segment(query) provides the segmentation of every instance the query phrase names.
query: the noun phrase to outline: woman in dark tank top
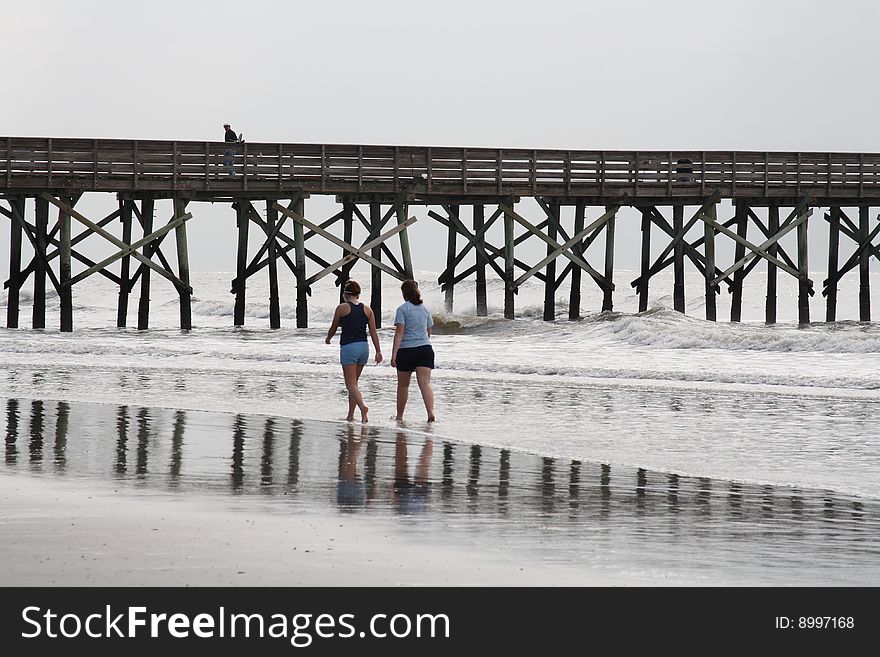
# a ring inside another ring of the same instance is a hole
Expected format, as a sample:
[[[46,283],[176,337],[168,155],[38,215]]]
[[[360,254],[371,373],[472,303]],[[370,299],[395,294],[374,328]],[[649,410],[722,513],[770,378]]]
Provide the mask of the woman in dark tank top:
[[[358,380],[369,357],[367,338],[368,328],[375,350],[375,363],[381,363],[383,359],[376,327],[375,317],[371,309],[359,301],[361,287],[356,281],[348,280],[343,289],[344,303],[337,306],[325,343],[330,344],[338,328],[342,328],[340,343],[340,358],[345,384],[349,395],[346,421],[353,421],[355,408],[360,409],[362,422],[368,422],[368,407],[364,402],[363,397],[358,385]]]

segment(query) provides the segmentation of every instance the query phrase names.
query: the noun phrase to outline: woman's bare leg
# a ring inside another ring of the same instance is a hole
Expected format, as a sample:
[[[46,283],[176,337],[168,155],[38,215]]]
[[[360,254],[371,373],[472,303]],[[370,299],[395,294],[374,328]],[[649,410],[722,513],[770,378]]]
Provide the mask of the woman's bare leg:
[[[435,422],[434,407],[434,396],[430,381],[432,369],[428,367],[417,367],[416,372],[417,380],[428,416],[428,422]]]
[[[408,392],[412,374],[412,372],[404,372],[398,371],[397,390],[397,413],[396,418],[399,422],[403,420],[404,412],[408,398]]]
[[[367,416],[369,408],[364,401],[361,411],[361,422],[368,422],[368,416]],[[365,366],[364,364],[356,364],[356,381],[359,391],[359,379]]]
[[[368,409],[365,405],[357,381],[357,371],[358,365],[342,365],[345,383],[349,396],[349,412],[346,420],[353,421],[354,407],[361,408],[362,420],[366,422],[366,416]]]

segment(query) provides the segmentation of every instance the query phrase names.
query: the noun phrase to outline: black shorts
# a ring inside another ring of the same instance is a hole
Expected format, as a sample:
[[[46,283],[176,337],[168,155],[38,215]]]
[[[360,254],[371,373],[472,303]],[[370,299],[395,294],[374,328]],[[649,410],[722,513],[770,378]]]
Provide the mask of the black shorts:
[[[415,347],[398,349],[396,360],[396,367],[398,371],[407,372],[413,372],[418,367],[426,367],[434,369],[434,352],[431,345],[424,345]]]

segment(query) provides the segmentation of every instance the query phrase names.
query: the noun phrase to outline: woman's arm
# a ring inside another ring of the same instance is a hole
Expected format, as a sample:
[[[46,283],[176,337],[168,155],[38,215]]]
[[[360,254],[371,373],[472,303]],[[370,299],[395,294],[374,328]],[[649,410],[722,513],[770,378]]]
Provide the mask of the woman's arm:
[[[371,309],[365,306],[365,310],[368,318],[368,326],[371,339],[372,340],[375,352],[375,362],[378,364],[382,362],[383,358],[381,351],[380,343],[376,328],[375,316]]]
[[[339,325],[341,315],[341,311],[342,305],[340,305],[336,308],[333,319],[329,328],[325,343],[329,345],[337,330]]]
[[[393,341],[392,351],[391,362],[392,367],[396,367],[396,358],[399,347],[402,340],[405,328],[403,323],[399,323],[395,325],[395,333]]]

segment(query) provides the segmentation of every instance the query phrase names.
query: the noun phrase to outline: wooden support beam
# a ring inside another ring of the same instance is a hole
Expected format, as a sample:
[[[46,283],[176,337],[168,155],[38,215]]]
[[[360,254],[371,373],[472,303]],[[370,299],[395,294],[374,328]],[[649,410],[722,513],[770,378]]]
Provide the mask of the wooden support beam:
[[[382,270],[374,265],[371,270],[371,293],[370,306],[375,316],[375,321],[377,329],[381,327],[382,307],[382,300],[381,277]],[[372,202],[370,205],[370,216],[371,228],[370,237],[375,238],[380,234],[382,225],[381,220],[381,208],[379,202]],[[373,247],[371,252],[372,260],[378,263],[381,261],[381,249],[378,245]]]
[[[267,225],[270,234],[268,238],[267,250],[269,289],[269,310],[270,328],[274,330],[281,328],[280,311],[280,303],[278,285],[277,258],[277,241],[275,237],[278,221],[278,213],[272,206],[273,201],[266,199]]]
[[[452,221],[450,221],[447,234],[447,250],[446,267],[441,276],[441,282],[444,275],[454,279],[456,260],[455,262],[456,248],[457,232]],[[448,281],[444,288],[444,295],[445,309],[447,313],[453,313],[454,303],[454,283]],[[455,214],[457,218],[461,208],[457,205],[454,205],[449,208],[449,212]]]
[[[447,227],[451,226],[460,234],[466,238],[467,243],[455,259],[456,266],[465,256],[469,248],[474,248],[477,255],[482,255],[484,259],[496,272],[504,280],[504,272],[495,262],[495,258],[490,258],[488,253],[503,253],[478,239],[477,235],[471,233],[460,220],[456,212],[452,211],[451,206],[444,206],[448,216],[448,221],[433,211],[429,211],[428,215]],[[496,211],[483,227],[483,235],[498,217],[502,214]],[[445,283],[446,277],[441,273],[440,281]]]
[[[237,238],[236,285],[234,285],[235,300],[234,307],[234,326],[243,326],[245,322],[246,284],[247,274],[246,276],[249,224],[249,213],[248,202],[240,198],[234,205],[236,212]]]
[[[569,320],[576,320],[580,318],[581,287],[581,279],[582,271],[580,268],[571,266],[571,287],[569,301]],[[585,218],[585,203],[581,200],[577,200],[575,208],[575,215],[573,232],[576,236],[583,230]],[[583,260],[584,256],[583,240],[578,240],[572,247],[575,254]],[[574,265],[570,261],[569,264]]]
[[[353,241],[353,232],[354,204],[351,200],[347,198],[343,200],[343,238],[345,243],[351,244]],[[339,287],[339,303],[344,303],[343,292],[346,283],[350,278],[350,271],[358,259],[352,257],[350,261],[342,266],[342,270],[337,282]],[[342,251],[344,259],[347,255],[345,249]]]
[[[549,222],[547,230],[547,236],[550,240],[547,244],[547,255],[550,259],[546,262],[545,277],[545,283],[543,317],[544,321],[555,321],[556,264],[556,259],[558,250],[552,246],[550,241],[556,245],[557,228],[560,223],[560,205],[556,202],[552,202],[550,206],[550,211],[548,215]]]
[[[414,274],[411,253],[407,230],[405,227],[398,233],[399,241],[403,263],[403,270],[409,279],[414,279]],[[396,205],[396,219],[398,225],[404,225],[407,219],[406,215],[408,206],[404,201]],[[393,255],[389,251],[386,255]]]
[[[641,231],[642,235],[641,244],[641,280],[638,287],[639,303],[639,312],[643,312],[647,311],[648,305],[648,294],[650,274],[650,245],[652,214],[651,208],[641,208],[642,219],[641,220]]]
[[[705,261],[704,276],[705,286],[704,291],[706,320],[711,321],[717,321],[717,286],[713,280],[716,269],[715,262],[716,255],[715,248],[715,228],[708,222],[704,222],[704,243]],[[717,216],[717,203],[712,203],[705,211],[710,219],[715,223]]]
[[[613,281],[614,265],[615,235],[615,229],[616,213],[619,208],[616,205],[610,208],[606,206],[606,213],[610,210],[614,213],[606,222],[605,233],[605,264],[604,271],[605,279],[609,285],[603,291],[603,297],[602,312],[609,312],[613,310],[613,295],[614,285]]]
[[[488,316],[486,273],[486,261],[482,253],[485,252],[485,225],[484,216],[485,206],[481,203],[473,205],[473,218],[474,234],[483,250],[476,250],[476,279],[475,294],[476,312],[477,316]]]
[[[179,198],[173,198],[174,221],[179,221],[174,229],[177,250],[178,272],[178,277],[184,285],[176,287],[180,298],[180,329],[185,330],[191,330],[192,326],[191,297],[193,292],[190,283],[190,273],[186,227],[186,220],[192,216],[186,212],[187,200]]]
[[[297,328],[308,328],[308,311],[307,298],[310,291],[306,283],[306,271],[305,252],[304,227],[302,223],[294,221],[294,231],[295,255],[294,259],[296,270],[296,306],[295,311]],[[301,195],[296,201],[292,210],[295,215],[304,217],[304,200]],[[277,211],[280,207],[276,202],[272,207]]]
[[[808,224],[806,218],[797,225],[798,257],[798,266],[800,274],[799,282],[798,303],[798,309],[799,325],[804,326],[810,324],[810,309],[809,305],[810,289],[808,262],[807,228]],[[803,214],[808,216],[806,209]]]
[[[674,263],[673,267],[674,277],[673,295],[674,309],[675,310],[684,314],[685,310],[684,247],[683,248],[684,234],[676,243],[674,247]],[[673,205],[673,229],[676,234],[683,233],[684,221],[684,206],[679,204]]]
[[[743,259],[745,253],[748,222],[747,206],[745,201],[735,200],[737,233],[740,239],[736,241],[735,250],[735,261],[738,262]],[[740,322],[742,311],[742,299],[744,276],[742,269],[737,269],[734,273],[734,282],[732,293],[730,320],[732,322]]]
[[[20,289],[23,282],[19,277],[21,268],[22,240],[23,227],[14,218],[10,218],[9,280],[9,290],[7,294],[7,328],[18,328],[20,312]],[[14,198],[8,200],[14,211],[24,217],[25,209],[25,200],[21,198]]]
[[[59,278],[60,288],[59,292],[60,314],[60,332],[73,332],[73,309],[71,276],[72,272],[71,265],[71,230],[70,215],[60,208],[59,213],[60,236]]]
[[[37,197],[35,201],[35,232],[33,244],[38,263],[34,271],[34,285],[32,315],[32,328],[41,329],[45,328],[46,294],[46,280],[47,272],[51,271],[46,259],[46,241],[48,222],[48,203],[45,198]]]
[[[137,326],[138,330],[146,330],[149,326],[150,294],[150,268],[143,268],[141,275],[141,286],[138,310],[138,321]],[[142,200],[140,213],[141,222],[145,236],[151,234],[152,230],[154,215],[154,207],[155,203],[152,198],[147,198]],[[142,246],[142,255],[149,262],[153,252],[151,242],[144,242]]]
[[[504,306],[504,315],[505,319],[515,319],[514,295],[516,292],[516,288],[514,284],[514,243],[515,239],[514,232],[513,218],[511,213],[504,211],[504,272],[502,278],[505,283]],[[503,211],[505,206],[499,203],[499,208]]]
[[[117,309],[117,327],[122,328],[127,326],[127,321],[129,294],[129,281],[130,275],[131,255],[129,254],[122,257],[120,268],[120,278]],[[126,200],[120,200],[119,204],[122,232],[122,242],[126,245],[130,245],[132,237],[132,210],[133,202]]]
[[[869,206],[865,205],[860,205],[859,210],[859,245],[862,250],[859,260],[859,276],[860,280],[859,291],[859,315],[860,321],[870,321],[871,317],[870,282],[869,273],[869,259],[868,246],[874,237],[869,237],[868,227],[869,221]]]
[[[772,257],[767,260],[767,289],[765,307],[765,323],[769,325],[775,324],[777,320],[777,281],[778,269],[774,261],[776,259],[778,250],[778,242],[774,242],[768,246],[768,254]],[[779,231],[779,206],[775,204],[771,204],[768,209],[768,233],[775,236]]]
[[[836,285],[843,276],[860,264],[863,254],[870,251],[870,248],[874,239],[880,232],[880,223],[858,244],[856,249],[843,266],[840,267],[835,274],[824,281],[824,287],[823,294],[827,295],[831,286]]]
[[[840,212],[840,207],[831,207],[830,210],[829,222],[828,271],[829,278],[834,277],[837,273],[839,261]],[[826,310],[826,322],[836,322],[837,298],[838,290],[836,284],[827,287]]]

